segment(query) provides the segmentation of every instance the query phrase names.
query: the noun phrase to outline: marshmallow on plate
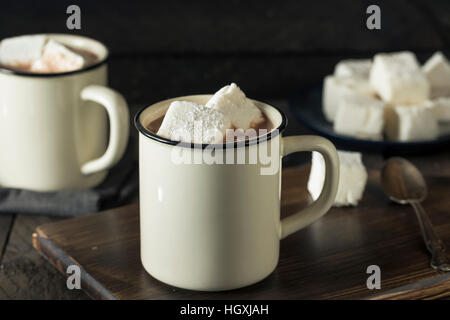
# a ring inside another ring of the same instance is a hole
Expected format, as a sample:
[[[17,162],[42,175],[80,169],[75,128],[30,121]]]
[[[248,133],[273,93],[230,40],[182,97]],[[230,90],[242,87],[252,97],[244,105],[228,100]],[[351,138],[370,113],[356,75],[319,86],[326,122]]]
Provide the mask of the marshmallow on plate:
[[[334,131],[341,134],[372,140],[381,140],[383,132],[385,103],[379,100],[374,98],[356,95],[350,95],[345,97],[340,101],[336,115],[334,125]]]
[[[33,62],[31,66],[31,71],[40,73],[61,72],[67,72],[77,70],[82,68],[85,63],[85,59],[80,55],[70,49],[64,45],[57,42],[53,40],[49,40],[45,46],[41,57]]]
[[[432,108],[428,102],[421,105],[411,106],[388,106],[385,110],[385,131],[386,137],[390,140],[403,142],[410,141],[416,141],[431,140],[437,138],[439,134],[439,128],[437,120]]]
[[[431,87],[431,96],[436,97],[446,95],[450,95],[450,66],[449,62],[441,52],[437,52],[423,65],[422,70],[426,75],[430,83]]]
[[[368,176],[367,172],[362,162],[362,157],[361,153],[356,152],[338,151],[338,155],[340,164],[339,166],[340,173],[337,193],[334,202],[334,206],[347,206],[351,205],[356,206],[362,197],[364,191]],[[314,200],[315,200],[319,197],[322,190],[325,178],[325,163],[323,157],[320,153],[314,151],[312,154],[312,164],[307,187],[309,192]]]
[[[431,105],[432,110],[436,117],[438,122],[450,122],[450,97],[441,97],[434,100],[432,100]]]
[[[393,105],[400,105],[419,104],[429,98],[430,88],[428,80],[420,67],[415,56],[412,52],[404,52],[385,54],[376,54],[370,74],[370,82],[378,94],[384,101]]]
[[[330,75],[324,79],[322,103],[325,116],[328,121],[332,122],[334,121],[339,104],[342,99],[347,96],[356,94],[360,95],[373,97],[375,93],[368,81],[354,77],[338,77]]]
[[[233,126],[237,129],[242,129],[246,130],[251,127],[253,127],[264,121],[263,113],[255,106],[253,102],[247,99],[243,91],[234,83],[233,83],[222,88],[214,94],[206,104],[207,107],[220,111],[229,117]]]
[[[168,110],[165,115],[157,134],[174,141],[180,141],[192,143],[202,143],[206,144],[217,143],[222,143],[227,129],[231,128],[231,122],[229,118],[221,112],[192,102],[184,101],[173,101],[170,105]]]
[[[338,77],[354,77],[364,79],[369,79],[370,70],[373,62],[369,59],[349,59],[347,60],[343,60],[338,63],[335,67],[334,71],[334,75]]]
[[[0,43],[0,63],[7,66],[22,66],[31,64],[32,62],[41,57],[45,44],[47,40],[46,36],[40,35],[32,35],[30,36],[22,36],[10,38],[3,39]]]

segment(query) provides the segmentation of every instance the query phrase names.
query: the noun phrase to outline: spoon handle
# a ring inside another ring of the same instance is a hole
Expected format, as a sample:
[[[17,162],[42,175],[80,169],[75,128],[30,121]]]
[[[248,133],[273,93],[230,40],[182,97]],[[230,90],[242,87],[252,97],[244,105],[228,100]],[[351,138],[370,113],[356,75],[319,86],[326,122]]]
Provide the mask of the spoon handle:
[[[411,204],[415,210],[426,246],[432,255],[431,264],[431,268],[441,271],[450,271],[450,265],[447,259],[445,246],[443,242],[436,233],[432,224],[427,214],[419,202],[412,202]]]

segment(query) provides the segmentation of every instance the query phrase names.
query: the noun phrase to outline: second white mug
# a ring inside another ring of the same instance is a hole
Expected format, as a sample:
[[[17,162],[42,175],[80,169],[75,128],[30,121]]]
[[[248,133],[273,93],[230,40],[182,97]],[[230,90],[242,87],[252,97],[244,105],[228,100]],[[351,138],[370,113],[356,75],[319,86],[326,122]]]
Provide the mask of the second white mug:
[[[48,34],[47,37],[67,45],[94,53],[99,59],[92,65],[73,72],[43,74],[12,71],[0,68],[0,187],[6,187],[28,189],[39,191],[50,191],[93,187],[102,182],[108,171],[122,157],[127,144],[129,133],[129,111],[125,100],[119,93],[107,87],[107,65],[108,49],[98,41],[81,36],[57,34]]]

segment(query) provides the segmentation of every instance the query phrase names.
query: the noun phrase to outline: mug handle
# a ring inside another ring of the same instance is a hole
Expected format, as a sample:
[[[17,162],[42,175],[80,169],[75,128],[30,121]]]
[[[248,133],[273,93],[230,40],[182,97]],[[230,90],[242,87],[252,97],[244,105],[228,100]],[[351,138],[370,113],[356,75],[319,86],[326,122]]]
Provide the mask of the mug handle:
[[[112,89],[98,85],[90,85],[82,89],[81,94],[81,99],[84,101],[93,101],[103,106],[106,110],[109,118],[110,128],[109,143],[105,152],[101,157],[89,161],[81,166],[81,172],[86,175],[92,174],[98,172],[109,169],[117,163],[122,157],[127,145],[129,134],[129,112],[127,104],[122,95]]]
[[[319,197],[312,204],[298,212],[291,215],[281,220],[281,239],[282,239],[312,223],[324,215],[329,210],[333,203],[337,192],[339,177],[339,160],[335,146],[327,139],[317,136],[305,135],[307,136],[294,136],[282,138],[282,155],[285,156],[292,153],[302,151],[316,151],[322,154],[325,160],[326,174],[323,188]]]

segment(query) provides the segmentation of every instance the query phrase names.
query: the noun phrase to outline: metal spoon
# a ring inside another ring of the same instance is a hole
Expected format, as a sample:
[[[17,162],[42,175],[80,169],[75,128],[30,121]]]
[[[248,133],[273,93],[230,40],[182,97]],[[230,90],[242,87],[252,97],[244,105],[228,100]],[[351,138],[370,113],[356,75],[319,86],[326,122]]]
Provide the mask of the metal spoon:
[[[411,162],[399,157],[393,157],[386,162],[381,173],[381,182],[383,190],[388,197],[393,201],[402,204],[410,204],[415,210],[426,246],[432,256],[430,265],[434,269],[441,271],[450,271],[450,265],[448,262],[445,251],[445,245],[436,233],[430,220],[420,203],[427,197],[427,188],[425,180],[419,170]]]

